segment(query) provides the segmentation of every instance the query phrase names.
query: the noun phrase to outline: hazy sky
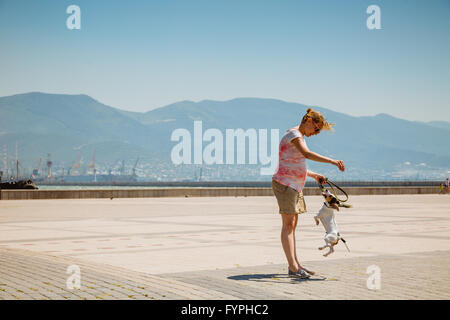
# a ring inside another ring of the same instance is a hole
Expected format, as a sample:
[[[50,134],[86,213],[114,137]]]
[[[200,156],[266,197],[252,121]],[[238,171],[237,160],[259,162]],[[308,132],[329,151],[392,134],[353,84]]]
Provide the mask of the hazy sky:
[[[263,97],[320,106],[353,115],[372,115],[383,112],[409,120],[450,120],[450,0],[421,1],[411,0],[328,0],[291,1],[243,0],[184,0],[112,1],[61,0],[47,1],[0,0],[0,96],[35,91],[52,93],[87,94],[108,105],[126,110],[144,111],[182,100],[226,100],[238,97]],[[66,25],[68,6],[73,4],[81,7],[81,30],[69,30]],[[369,30],[366,25],[368,6],[373,4],[381,8],[381,30]]]

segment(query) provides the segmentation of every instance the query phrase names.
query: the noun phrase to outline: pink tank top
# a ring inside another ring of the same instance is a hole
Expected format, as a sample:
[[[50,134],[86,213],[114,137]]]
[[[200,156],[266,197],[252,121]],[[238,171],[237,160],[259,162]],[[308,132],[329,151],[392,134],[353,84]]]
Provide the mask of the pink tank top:
[[[296,126],[286,131],[280,142],[279,149],[279,158],[278,167],[272,178],[279,183],[290,187],[300,192],[301,192],[305,184],[307,173],[306,159],[303,155],[291,142],[294,139],[298,137],[304,141],[304,138]]]

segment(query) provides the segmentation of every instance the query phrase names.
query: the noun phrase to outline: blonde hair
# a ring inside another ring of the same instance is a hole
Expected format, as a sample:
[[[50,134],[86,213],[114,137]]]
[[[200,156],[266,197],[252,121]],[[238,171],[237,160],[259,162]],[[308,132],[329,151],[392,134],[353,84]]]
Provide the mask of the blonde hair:
[[[319,124],[321,130],[327,130],[332,131],[333,129],[332,127],[336,124],[327,122],[323,116],[320,112],[312,109],[313,108],[308,108],[305,115],[303,116],[302,123],[306,122],[308,118],[312,118],[315,123]]]

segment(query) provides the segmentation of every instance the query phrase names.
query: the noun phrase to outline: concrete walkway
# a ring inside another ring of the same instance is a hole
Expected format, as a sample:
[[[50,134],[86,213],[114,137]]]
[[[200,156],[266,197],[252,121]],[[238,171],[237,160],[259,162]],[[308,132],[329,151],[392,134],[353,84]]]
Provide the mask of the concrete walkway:
[[[317,249],[323,242],[323,227],[314,225],[313,214],[321,207],[322,197],[306,196],[308,213],[301,215],[296,235],[298,255],[303,264],[318,273],[309,280],[297,280],[286,277],[287,266],[280,242],[280,219],[274,197],[107,199],[77,200],[21,200],[0,201],[0,299],[326,299],[450,299],[450,195],[391,195],[386,196],[352,196],[350,200],[355,208],[340,211],[337,218],[341,233],[348,242],[351,253],[340,243],[335,253],[325,259]],[[67,288],[67,267],[76,265],[80,271],[80,289]],[[373,280],[375,269],[380,271],[379,282]]]

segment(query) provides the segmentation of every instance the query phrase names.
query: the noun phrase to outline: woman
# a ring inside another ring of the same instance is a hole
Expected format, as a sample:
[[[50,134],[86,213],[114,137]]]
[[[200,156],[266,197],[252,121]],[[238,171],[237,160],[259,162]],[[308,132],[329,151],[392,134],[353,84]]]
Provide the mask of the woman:
[[[309,150],[304,138],[319,134],[321,130],[331,130],[334,124],[328,123],[320,113],[310,108],[308,108],[299,126],[289,129],[282,138],[279,147],[279,161],[278,168],[272,179],[272,188],[277,200],[282,220],[281,241],[289,266],[289,270],[288,275],[292,277],[307,278],[315,272],[308,270],[301,265],[297,258],[295,243],[295,231],[298,220],[298,214],[306,212],[306,205],[302,193],[306,178],[308,176],[315,179],[319,183],[324,183],[325,176],[307,170],[306,159],[335,165],[343,172],[345,169],[344,161],[331,159]]]

